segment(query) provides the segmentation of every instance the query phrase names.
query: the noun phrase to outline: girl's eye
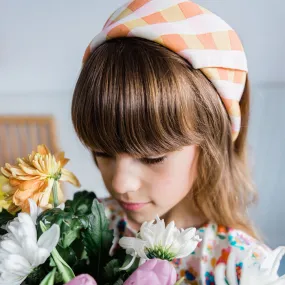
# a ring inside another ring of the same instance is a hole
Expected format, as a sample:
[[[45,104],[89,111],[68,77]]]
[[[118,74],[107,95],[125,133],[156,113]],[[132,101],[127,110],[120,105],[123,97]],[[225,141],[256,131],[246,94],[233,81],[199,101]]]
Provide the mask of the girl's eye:
[[[151,158],[153,159],[148,158],[144,158],[140,160],[147,164],[158,164],[163,163],[166,158],[166,156],[158,158]]]
[[[148,164],[159,164],[163,163],[166,158],[166,156],[162,156],[164,157],[154,158],[144,158],[140,159],[143,163]],[[112,156],[108,155],[109,154],[99,152],[95,152],[95,154],[97,157],[112,158]]]

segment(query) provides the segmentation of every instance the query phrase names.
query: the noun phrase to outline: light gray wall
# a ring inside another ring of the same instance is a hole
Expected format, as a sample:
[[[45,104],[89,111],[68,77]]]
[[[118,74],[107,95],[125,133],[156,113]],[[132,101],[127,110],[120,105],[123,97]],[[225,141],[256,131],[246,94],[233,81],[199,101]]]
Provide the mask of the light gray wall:
[[[99,32],[111,12],[126,1],[119,0],[93,1],[57,0],[42,1],[30,0],[23,1],[9,0],[0,0],[0,114],[53,114],[57,122],[57,132],[60,145],[71,159],[69,168],[77,174],[85,188],[96,190],[101,197],[106,195],[100,175],[94,166],[90,155],[80,144],[73,131],[70,118],[70,104],[73,88],[80,69],[80,64],[84,50],[94,35]],[[251,211],[253,218],[272,247],[285,243],[285,178],[284,169],[285,113],[285,61],[284,57],[285,43],[285,36],[283,31],[285,24],[284,12],[285,2],[280,0],[269,1],[261,0],[206,0],[197,2],[221,16],[241,35],[248,57],[250,75],[253,85],[253,106],[250,136],[250,155],[260,196],[259,206]]]

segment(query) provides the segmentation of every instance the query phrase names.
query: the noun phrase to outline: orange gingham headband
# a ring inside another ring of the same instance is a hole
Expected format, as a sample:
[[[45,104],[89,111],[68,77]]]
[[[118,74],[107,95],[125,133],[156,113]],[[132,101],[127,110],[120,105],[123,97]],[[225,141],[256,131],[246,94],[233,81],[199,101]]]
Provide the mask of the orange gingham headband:
[[[239,103],[243,93],[246,81],[247,67],[247,59],[241,42],[237,34],[226,22],[216,15],[202,7],[188,0],[134,0],[125,4],[113,12],[105,24],[102,31],[96,36],[92,40],[86,50],[83,59],[83,64],[85,63],[94,49],[105,41],[109,39],[121,37],[138,37],[147,39],[158,43],[177,53],[188,61],[196,69],[200,69],[213,84],[218,92],[222,100],[231,120],[233,141],[237,139],[241,126],[241,115]]]

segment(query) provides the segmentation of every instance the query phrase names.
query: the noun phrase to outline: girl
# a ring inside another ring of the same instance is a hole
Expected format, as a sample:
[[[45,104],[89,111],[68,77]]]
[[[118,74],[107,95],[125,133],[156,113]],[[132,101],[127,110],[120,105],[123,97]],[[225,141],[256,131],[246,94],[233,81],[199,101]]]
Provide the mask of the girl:
[[[271,250],[261,243],[247,215],[247,207],[256,199],[246,160],[246,142],[249,112],[249,90],[246,59],[242,45],[236,33],[221,19],[201,6],[186,0],[134,0],[117,9],[107,21],[101,33],[94,38],[86,50],[83,60],[84,64],[75,88],[72,106],[72,118],[75,129],[79,137],[92,153],[111,198],[102,201],[111,212],[112,224],[117,237],[135,235],[142,222],[152,220],[157,214],[167,223],[174,220],[178,228],[196,227],[202,241],[190,257],[173,261],[179,277],[185,276],[187,284],[214,284],[214,268],[218,263],[226,263],[229,253],[235,250],[237,256],[236,267],[238,277],[242,266],[241,259],[245,251],[252,247],[257,261],[261,262]]]

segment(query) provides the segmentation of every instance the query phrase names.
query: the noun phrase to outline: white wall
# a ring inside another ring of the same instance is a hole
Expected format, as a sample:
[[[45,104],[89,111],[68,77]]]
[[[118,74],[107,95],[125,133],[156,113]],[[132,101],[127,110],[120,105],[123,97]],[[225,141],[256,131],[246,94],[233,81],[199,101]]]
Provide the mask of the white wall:
[[[285,157],[284,145],[285,139],[285,115],[284,111],[285,103],[285,84],[279,86],[268,84],[260,84],[253,93],[253,104],[250,133],[249,136],[250,154],[255,180],[260,196],[259,202],[257,207],[252,209],[252,216],[259,226],[263,231],[264,237],[273,246],[277,246],[281,243],[285,244],[285,223],[284,219],[285,213],[285,177],[284,173],[285,169],[284,165]]]
[[[75,82],[78,75],[84,50],[94,35],[99,32],[105,21],[114,8],[126,2],[121,0],[92,1],[58,0],[41,1],[31,0],[22,1],[10,0],[0,0],[0,114],[53,114],[56,120],[59,144],[71,160],[68,168],[77,174],[84,188],[93,189],[101,196],[106,195],[100,175],[95,167],[89,154],[83,147],[75,136],[70,119],[70,103]],[[260,194],[260,206],[252,211],[252,216],[267,238],[270,245],[275,246],[285,242],[284,204],[285,200],[284,162],[285,156],[283,144],[285,137],[284,93],[285,89],[285,37],[283,31],[285,24],[284,12],[285,2],[277,0],[273,3],[263,0],[206,0],[197,2],[221,16],[238,31],[243,41],[248,57],[250,73],[253,84],[253,108],[250,137],[255,176]]]

